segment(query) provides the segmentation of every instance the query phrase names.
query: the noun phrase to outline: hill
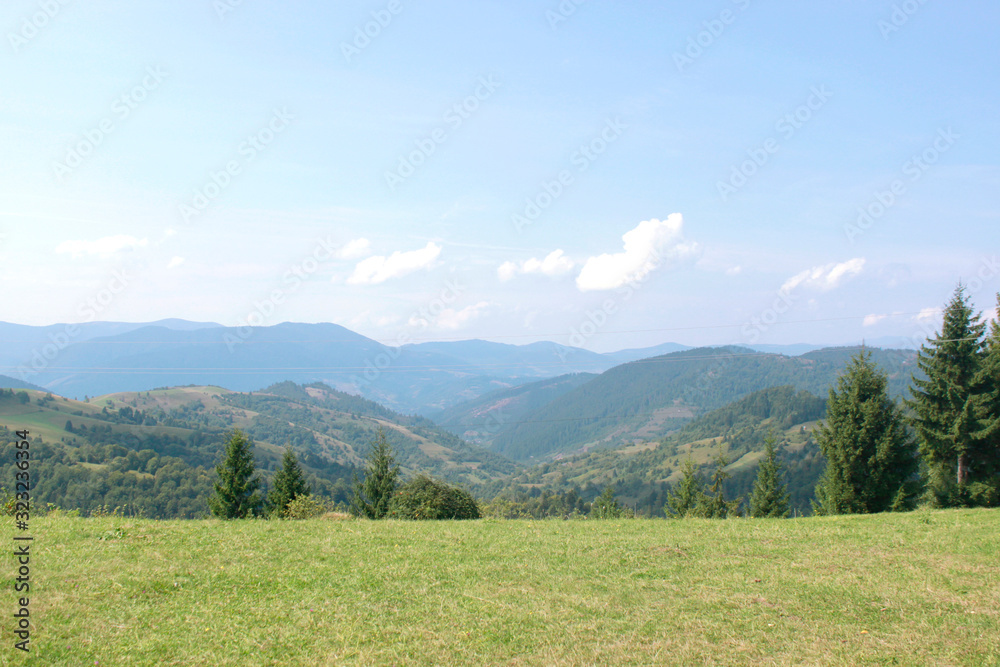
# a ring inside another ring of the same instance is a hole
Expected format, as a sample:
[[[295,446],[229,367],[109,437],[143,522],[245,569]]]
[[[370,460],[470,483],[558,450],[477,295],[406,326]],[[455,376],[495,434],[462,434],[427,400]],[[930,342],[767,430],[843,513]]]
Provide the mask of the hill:
[[[693,349],[620,365],[611,369],[529,413],[519,422],[510,422],[497,433],[489,445],[492,450],[517,461],[544,460],[603,447],[646,442],[666,436],[701,414],[723,406],[757,390],[788,385],[825,397],[856,348],[833,348],[815,351],[796,357],[756,352],[747,348],[723,347]],[[905,390],[916,367],[915,352],[899,350],[872,350],[873,358],[889,375],[890,392],[898,396]]]
[[[37,385],[4,375],[0,375],[0,388],[15,389],[32,389],[30,390],[45,392],[46,389]]]
[[[31,614],[44,618],[32,635],[31,650],[51,665],[288,665],[591,665],[996,665],[1000,659],[998,534],[1000,515],[996,510],[951,510],[785,520],[448,521],[155,521],[115,518],[85,519],[51,516],[32,519],[44,575],[32,580]]]
[[[689,457],[696,463],[705,479],[710,475],[715,455],[725,452],[730,462],[727,470],[733,477],[726,484],[727,497],[745,496],[751,490],[766,433],[773,431],[778,438],[793,510],[800,515],[810,514],[815,485],[825,462],[812,436],[812,428],[825,412],[825,400],[790,386],[782,386],[755,392],[731,404],[710,412],[687,424],[677,432],[659,441],[649,441],[612,449],[600,449],[543,463],[522,472],[507,490],[507,495],[517,495],[527,489],[537,488],[544,493],[555,493],[578,488],[583,500],[592,500],[604,487],[613,486],[620,500],[643,514],[662,517],[668,488],[679,479],[681,466]]]
[[[510,422],[520,422],[537,409],[594,378],[595,374],[580,373],[555,377],[495,391],[427,416],[442,428],[472,442],[488,446],[497,432]]]
[[[30,391],[23,392],[28,402],[13,392],[0,392],[0,448],[8,455],[0,465],[7,479],[13,479],[13,431],[29,429],[37,457],[46,462],[47,472],[38,478],[34,497],[40,502],[89,510],[101,505],[132,505],[155,517],[190,517],[204,515],[216,463],[221,454],[228,429],[242,428],[255,440],[257,465],[266,480],[271,478],[286,444],[295,451],[315,491],[342,501],[348,500],[351,475],[367,456],[378,428],[384,429],[397,454],[405,478],[421,471],[477,490],[497,484],[518,469],[500,456],[468,444],[423,418],[403,416],[373,402],[317,384],[302,387],[286,381],[263,392],[239,393],[216,387],[189,386],[141,392],[121,392],[83,402]]]

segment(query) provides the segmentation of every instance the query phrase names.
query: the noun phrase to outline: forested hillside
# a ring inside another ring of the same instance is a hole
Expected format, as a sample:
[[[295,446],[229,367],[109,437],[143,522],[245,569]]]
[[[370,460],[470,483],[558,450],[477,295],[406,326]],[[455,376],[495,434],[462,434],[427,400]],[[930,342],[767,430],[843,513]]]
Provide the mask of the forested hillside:
[[[686,459],[693,459],[706,480],[712,468],[712,458],[724,452],[731,463],[727,469],[732,475],[725,486],[727,497],[745,496],[752,486],[765,435],[773,431],[778,437],[793,509],[800,514],[808,514],[815,485],[825,463],[812,436],[812,427],[825,411],[825,400],[790,386],[784,386],[754,392],[738,401],[706,414],[667,438],[616,449],[604,449],[543,463],[520,474],[505,494],[513,498],[537,497],[547,494],[560,495],[569,490],[590,502],[604,487],[613,486],[620,500],[640,513],[661,517],[669,486],[679,479],[679,470]]]
[[[612,447],[664,437],[698,416],[726,405],[760,389],[788,385],[824,397],[841,372],[854,348],[837,348],[820,350],[797,357],[759,353],[739,346],[695,349],[642,360],[615,367],[501,429],[489,445],[492,450],[518,461],[542,460],[602,447]],[[915,368],[915,353],[903,350],[873,350],[873,358],[889,374],[891,394],[898,395],[904,391]]]
[[[184,387],[114,394],[83,402],[26,390],[0,392],[0,447],[5,453],[0,468],[6,479],[13,479],[13,431],[28,429],[37,461],[34,500],[87,511],[103,505],[130,505],[153,517],[193,517],[207,514],[206,502],[227,431],[237,426],[254,438],[257,467],[267,481],[278,467],[285,445],[294,450],[314,491],[341,501],[348,500],[350,477],[367,454],[378,429],[382,427],[396,452],[405,478],[420,471],[485,492],[518,468],[502,457],[469,444],[420,417],[405,417],[373,402],[316,384],[303,387],[286,381],[261,392],[241,394],[214,387]]]

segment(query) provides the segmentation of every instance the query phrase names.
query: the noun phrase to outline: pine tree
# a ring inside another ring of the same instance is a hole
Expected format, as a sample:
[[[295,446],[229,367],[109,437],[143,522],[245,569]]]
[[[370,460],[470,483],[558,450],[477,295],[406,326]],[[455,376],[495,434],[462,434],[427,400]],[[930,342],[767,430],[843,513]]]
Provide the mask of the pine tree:
[[[732,476],[725,469],[729,462],[726,456],[720,453],[715,460],[715,469],[712,474],[711,485],[707,493],[702,493],[692,514],[705,518],[723,519],[733,516],[739,516],[739,509],[742,499],[738,498],[732,501],[725,500],[724,493],[724,482]]]
[[[826,468],[817,486],[813,510],[818,514],[877,513],[901,507],[911,491],[907,485],[917,469],[916,446],[906,427],[900,408],[887,394],[888,377],[871,360],[871,353],[863,351],[852,358],[836,387],[830,389],[825,422],[821,422],[815,432],[817,441],[826,460]]]
[[[982,503],[973,498],[971,485],[976,482],[977,488],[993,482],[990,461],[996,458],[991,452],[990,435],[993,431],[988,414],[992,382],[982,370],[994,363],[984,347],[985,323],[978,323],[963,285],[959,285],[945,310],[941,332],[922,346],[918,356],[918,365],[927,379],[913,377],[912,399],[906,403],[914,410],[913,423],[918,435],[921,453],[928,467],[927,498],[933,506],[948,507]]]
[[[294,454],[290,448],[286,448],[282,460],[282,468],[274,475],[273,486],[268,496],[268,503],[271,513],[276,516],[283,516],[289,503],[297,497],[310,495],[311,491],[305,480],[303,472]]]
[[[759,465],[757,474],[749,500],[749,512],[751,517],[758,518],[786,518],[789,514],[789,495],[786,484],[781,481],[781,465],[777,455],[776,438],[772,432],[765,437],[765,451],[764,456]]]
[[[600,496],[596,498],[591,507],[590,516],[597,519],[611,519],[620,518],[626,514],[621,506],[615,498],[615,492],[613,486],[607,486]]]
[[[692,459],[688,457],[685,461],[681,472],[683,477],[668,493],[664,511],[667,517],[684,518],[693,512],[699,500],[702,496],[703,482]]]
[[[1000,431],[1000,294],[997,294],[996,318],[992,323],[989,334],[984,343],[984,354],[978,379],[976,384],[980,392],[977,402],[977,420],[979,429],[974,435],[981,445],[976,448],[969,467],[976,472],[969,486],[969,494],[973,504],[989,506],[1000,506]]]
[[[216,468],[217,479],[214,485],[214,494],[209,500],[210,509],[214,515],[224,519],[247,518],[259,514],[262,508],[262,499],[259,492],[260,480],[255,474],[255,467],[253,455],[253,445],[240,430],[234,430],[229,435],[229,439],[226,445],[225,458]]]
[[[372,519],[383,519],[388,514],[390,502],[396,490],[399,467],[395,462],[391,446],[386,437],[384,432],[380,426],[368,460],[364,481],[355,478],[354,493],[351,504],[354,514]]]

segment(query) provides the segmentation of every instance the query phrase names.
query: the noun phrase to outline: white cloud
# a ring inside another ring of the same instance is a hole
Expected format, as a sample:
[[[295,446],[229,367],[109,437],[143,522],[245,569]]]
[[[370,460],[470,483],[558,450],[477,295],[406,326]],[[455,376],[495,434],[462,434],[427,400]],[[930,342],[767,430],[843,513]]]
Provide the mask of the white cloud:
[[[337,253],[338,258],[350,260],[363,258],[370,253],[370,241],[365,238],[359,238],[350,241],[343,246]]]
[[[640,222],[638,226],[623,235],[623,252],[589,257],[576,280],[577,287],[582,291],[614,289],[626,284],[643,280],[667,258],[673,259],[695,253],[697,244],[683,242],[683,220],[681,214],[675,212],[662,221],[655,219]]]
[[[542,260],[533,257],[519,264],[512,262],[504,262],[498,269],[498,276],[501,281],[506,281],[515,277],[518,273],[527,274],[537,273],[553,277],[563,275],[569,272],[574,268],[575,264],[572,260],[564,255],[560,248],[550,253]]]
[[[738,265],[725,270],[725,275],[734,276],[739,275],[742,271],[742,266]]]
[[[887,318],[888,316],[884,314],[869,314],[864,318],[863,322],[863,326],[866,327],[872,326],[883,320]]]
[[[185,258],[178,256],[174,256],[169,262],[167,266],[168,269],[173,269],[178,267],[182,265],[186,261]]]
[[[780,291],[787,293],[800,286],[827,291],[840,285],[846,277],[856,275],[862,271],[866,260],[862,258],[855,258],[839,264],[833,263],[808,269],[788,279],[782,286]]]
[[[405,252],[396,251],[390,257],[380,256],[373,256],[363,260],[357,264],[354,271],[347,281],[348,284],[379,284],[387,280],[401,277],[422,269],[428,269],[434,264],[441,252],[442,248],[430,241],[423,249]]]
[[[940,315],[942,311],[939,307],[928,307],[923,309],[914,317],[914,321],[923,322],[936,320]]]
[[[102,257],[109,257],[122,250],[148,246],[148,239],[138,239],[129,235],[117,235],[91,241],[79,240],[70,240],[62,242],[56,247],[55,252],[70,254],[74,257],[85,255],[98,255]]]

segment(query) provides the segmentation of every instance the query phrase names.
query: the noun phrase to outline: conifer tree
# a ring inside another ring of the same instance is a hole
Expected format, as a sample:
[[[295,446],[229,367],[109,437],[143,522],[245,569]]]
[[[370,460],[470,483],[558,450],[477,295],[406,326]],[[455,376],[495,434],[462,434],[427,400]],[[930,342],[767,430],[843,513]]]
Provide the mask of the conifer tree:
[[[927,379],[913,377],[912,399],[906,403],[914,410],[913,423],[918,435],[921,453],[928,467],[927,498],[932,506],[947,507],[975,504],[990,504],[988,488],[993,481],[991,471],[995,454],[991,452],[991,433],[995,432],[991,424],[990,408],[991,384],[996,384],[983,371],[994,363],[984,346],[985,323],[978,322],[963,285],[959,285],[945,308],[941,332],[922,346],[918,356],[918,365]],[[976,498],[986,484],[987,498]]]
[[[826,421],[820,423],[814,434],[827,461],[826,468],[817,486],[813,510],[818,514],[876,513],[902,507],[910,491],[906,484],[917,470],[916,446],[906,427],[900,408],[887,394],[888,377],[871,360],[871,353],[863,351],[852,358],[836,387],[830,389]]]
[[[996,294],[997,304],[994,320],[984,344],[984,352],[977,387],[980,391],[977,403],[977,418],[979,429],[974,435],[980,443],[969,466],[975,473],[970,485],[970,498],[976,505],[995,506],[1000,505],[1000,431],[1000,294]]]
[[[388,514],[390,502],[396,491],[399,467],[395,462],[392,448],[380,426],[368,460],[364,481],[355,478],[354,494],[351,505],[354,514],[372,519],[383,519]]]
[[[260,514],[262,507],[262,498],[259,492],[260,480],[255,474],[255,466],[253,454],[253,445],[241,430],[232,430],[226,445],[225,458],[216,468],[217,479],[214,485],[214,494],[209,500],[210,509],[214,515],[224,519],[233,519],[246,518]]]
[[[303,472],[294,454],[290,448],[286,447],[282,460],[282,466],[275,475],[273,481],[273,487],[268,496],[268,502],[271,513],[279,517],[284,516],[288,503],[300,496],[306,496],[311,494],[311,490],[305,480]]]
[[[742,499],[738,498],[732,501],[725,500],[724,493],[724,482],[732,476],[725,469],[729,462],[726,456],[720,453],[715,460],[715,469],[712,474],[711,485],[707,493],[702,493],[694,510],[694,515],[706,518],[724,519],[733,516],[739,516],[739,509]]]
[[[681,471],[682,478],[668,493],[664,510],[667,517],[684,518],[693,512],[703,494],[703,482],[692,459],[688,457],[685,461]]]
[[[613,486],[607,486],[600,496],[594,500],[591,507],[590,516],[599,519],[611,519],[620,518],[625,515],[625,511],[618,502],[615,497],[615,492]]]
[[[786,518],[789,514],[789,500],[790,496],[787,490],[787,484],[783,483],[781,477],[781,464],[777,456],[776,438],[772,432],[765,437],[765,454],[758,467],[758,471],[749,500],[749,512],[751,517],[758,518]]]

